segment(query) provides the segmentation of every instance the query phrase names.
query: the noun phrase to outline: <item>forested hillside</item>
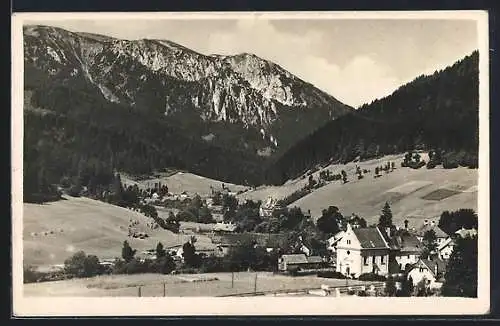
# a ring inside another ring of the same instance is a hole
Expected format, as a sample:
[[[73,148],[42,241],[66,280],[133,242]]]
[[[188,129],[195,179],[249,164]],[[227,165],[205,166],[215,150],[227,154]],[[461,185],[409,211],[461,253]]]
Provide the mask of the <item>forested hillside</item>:
[[[331,162],[348,162],[357,158],[361,160],[418,149],[436,150],[447,155],[455,155],[458,164],[477,168],[479,130],[478,111],[479,107],[478,52],[476,51],[452,66],[428,76],[421,76],[396,90],[392,95],[363,106],[356,111],[330,122],[299,142],[267,168],[266,179],[271,183],[280,183],[297,176],[314,166]]]

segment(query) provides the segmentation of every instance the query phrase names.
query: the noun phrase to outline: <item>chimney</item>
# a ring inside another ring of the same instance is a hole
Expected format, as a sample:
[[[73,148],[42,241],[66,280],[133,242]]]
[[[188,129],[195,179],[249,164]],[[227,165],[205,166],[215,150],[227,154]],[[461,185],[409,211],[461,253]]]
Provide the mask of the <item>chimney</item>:
[[[390,237],[391,235],[391,228],[390,227],[386,227],[385,231],[386,231],[387,236]]]
[[[434,269],[434,272],[437,278],[438,272],[438,266],[436,262]]]
[[[435,221],[431,221],[431,225],[434,226],[435,226]]]
[[[407,220],[404,221],[405,228],[407,231],[408,227],[409,221]]]

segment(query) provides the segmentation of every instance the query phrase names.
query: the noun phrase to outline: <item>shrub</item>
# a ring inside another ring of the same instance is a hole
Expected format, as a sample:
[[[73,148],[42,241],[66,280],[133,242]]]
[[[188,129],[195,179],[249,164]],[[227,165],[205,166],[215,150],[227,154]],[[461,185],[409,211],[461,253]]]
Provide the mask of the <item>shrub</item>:
[[[443,156],[442,164],[443,168],[447,169],[451,169],[458,168],[459,166],[460,157],[458,157],[457,153],[448,153]]]
[[[380,275],[373,273],[364,273],[359,276],[358,279],[362,281],[385,281],[386,279],[386,277],[382,275]]]
[[[176,265],[173,259],[170,255],[166,255],[159,258],[158,258],[153,262],[150,265],[149,271],[152,272],[164,274],[168,274],[172,272],[175,269]]]
[[[97,275],[101,273],[101,267],[99,263],[97,256],[91,255],[86,255],[84,251],[79,251],[69,258],[64,262],[64,269],[67,274],[76,277],[91,277]]]
[[[74,197],[78,197],[80,196],[83,189],[81,185],[80,184],[76,184],[76,185],[71,186],[67,193],[70,196]]]
[[[200,268],[200,272],[205,273],[225,272],[225,271],[229,270],[224,262],[223,258],[214,256],[209,256],[202,259],[201,267]]]
[[[44,274],[36,271],[31,267],[24,267],[23,272],[23,283],[33,283],[39,281],[42,276]]]

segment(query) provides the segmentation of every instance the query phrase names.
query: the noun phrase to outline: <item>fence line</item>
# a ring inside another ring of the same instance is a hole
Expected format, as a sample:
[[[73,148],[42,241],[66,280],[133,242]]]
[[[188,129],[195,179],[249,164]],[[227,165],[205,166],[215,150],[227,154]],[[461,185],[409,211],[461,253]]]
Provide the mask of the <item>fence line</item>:
[[[307,287],[309,288],[291,289],[271,290],[265,291],[253,292],[239,293],[223,295],[217,296],[219,297],[252,296],[256,296],[270,294],[295,293],[307,293],[313,290],[320,290],[323,288],[313,287]],[[344,293],[350,290],[356,291],[357,290],[366,290],[367,285],[361,284],[353,285],[329,286],[327,291],[330,292],[333,290],[339,289],[340,293],[344,292]],[[381,282],[379,283],[373,283],[369,285],[369,287],[373,286],[374,290],[379,290],[385,286],[385,283]]]
[[[384,288],[385,284],[384,282],[380,282],[367,284],[345,285],[332,286],[324,285],[320,287],[317,286],[313,287],[290,289],[266,290],[261,291],[257,291],[256,286],[256,278],[255,280],[254,287],[254,291],[250,292],[235,293],[220,295],[216,297],[228,297],[251,296],[259,296],[271,294],[287,294],[285,293],[294,294],[307,293],[314,290],[323,290],[330,293],[338,289],[339,293],[345,293],[349,291],[354,291],[367,290],[371,288],[376,291]],[[143,288],[148,286],[137,286],[137,296],[142,298],[143,294]],[[166,297],[166,282],[162,283],[163,293],[163,297]]]

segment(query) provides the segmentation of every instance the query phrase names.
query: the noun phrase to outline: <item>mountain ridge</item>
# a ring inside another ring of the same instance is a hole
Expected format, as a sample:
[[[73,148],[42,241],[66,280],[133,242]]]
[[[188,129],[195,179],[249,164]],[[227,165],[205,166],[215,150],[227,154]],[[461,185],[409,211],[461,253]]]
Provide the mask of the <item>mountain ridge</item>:
[[[281,156],[276,158],[267,168],[266,179],[274,184],[279,184],[318,166],[336,162],[346,163],[355,160],[362,160],[419,149],[436,150],[457,154],[453,160],[460,165],[477,168],[479,133],[479,54],[477,50],[454,63],[429,75],[422,75],[401,86],[390,95],[381,99],[377,99],[333,121],[327,123],[300,140]]]

